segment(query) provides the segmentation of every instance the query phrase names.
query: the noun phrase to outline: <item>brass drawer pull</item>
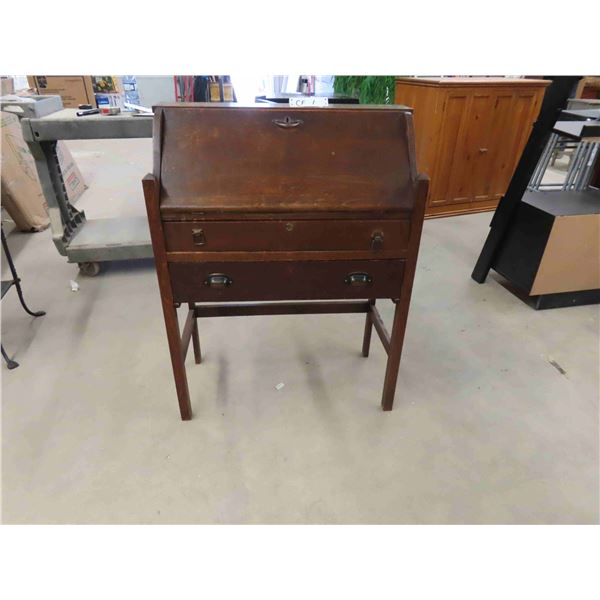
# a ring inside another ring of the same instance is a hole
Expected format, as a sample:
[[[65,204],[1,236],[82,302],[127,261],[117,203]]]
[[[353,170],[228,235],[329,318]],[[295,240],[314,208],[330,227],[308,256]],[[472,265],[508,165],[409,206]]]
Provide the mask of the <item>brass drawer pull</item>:
[[[202,246],[206,244],[206,240],[205,235],[203,229],[192,229],[192,232],[193,244],[197,246]]]
[[[362,272],[355,272],[349,274],[345,277],[344,282],[349,285],[356,286],[364,286],[368,285],[372,283],[373,279],[369,274]]]
[[[232,285],[233,281],[230,277],[224,274],[218,273],[209,274],[204,281],[204,285],[209,287],[216,288],[222,288],[227,287]]]
[[[383,247],[384,239],[384,235],[382,231],[377,231],[372,234],[371,239],[371,249],[374,251],[380,251]]]
[[[291,118],[290,116],[287,116],[282,119],[273,119],[273,123],[279,127],[287,129],[297,127],[303,124],[303,120]]]

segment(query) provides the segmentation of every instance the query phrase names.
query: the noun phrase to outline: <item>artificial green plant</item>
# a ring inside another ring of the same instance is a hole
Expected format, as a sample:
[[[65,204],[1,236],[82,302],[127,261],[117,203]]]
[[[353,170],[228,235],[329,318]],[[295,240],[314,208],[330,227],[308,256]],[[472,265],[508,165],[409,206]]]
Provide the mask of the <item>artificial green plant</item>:
[[[358,97],[361,104],[393,104],[394,100],[394,76],[336,76],[334,80],[334,90],[336,93]]]

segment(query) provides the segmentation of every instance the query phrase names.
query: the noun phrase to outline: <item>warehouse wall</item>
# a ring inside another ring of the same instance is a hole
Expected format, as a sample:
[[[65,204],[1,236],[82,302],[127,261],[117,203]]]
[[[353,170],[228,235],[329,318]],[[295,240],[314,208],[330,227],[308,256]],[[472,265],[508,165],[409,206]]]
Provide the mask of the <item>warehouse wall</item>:
[[[149,108],[158,103],[163,102],[175,102],[175,97],[173,76],[138,76],[136,78],[141,105]]]

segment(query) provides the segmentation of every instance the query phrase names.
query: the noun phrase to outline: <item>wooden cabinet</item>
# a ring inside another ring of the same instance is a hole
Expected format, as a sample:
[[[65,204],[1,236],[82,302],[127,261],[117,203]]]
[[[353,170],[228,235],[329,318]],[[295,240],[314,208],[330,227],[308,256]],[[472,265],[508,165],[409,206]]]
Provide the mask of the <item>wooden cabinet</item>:
[[[494,209],[507,188],[540,109],[545,89],[549,80],[493,78],[397,78],[395,89],[395,103],[413,107],[418,170],[430,176],[430,184],[426,216],[443,216]]]

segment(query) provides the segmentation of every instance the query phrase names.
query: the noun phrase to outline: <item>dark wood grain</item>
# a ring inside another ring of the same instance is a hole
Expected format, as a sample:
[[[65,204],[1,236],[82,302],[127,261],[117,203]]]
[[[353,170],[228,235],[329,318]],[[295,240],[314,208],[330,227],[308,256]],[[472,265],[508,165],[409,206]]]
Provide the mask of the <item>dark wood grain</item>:
[[[190,309],[188,312],[184,326],[181,333],[181,349],[184,362],[185,360],[194,329],[194,326],[196,322],[194,310]]]
[[[390,336],[378,310],[374,307],[371,308],[370,314],[372,322],[383,346],[388,355],[390,351]]]
[[[240,106],[222,107],[196,105],[188,107],[162,106],[165,121],[161,168],[161,209],[163,213],[199,211],[212,212],[278,212],[382,210],[390,211],[413,207],[414,199],[409,167],[410,155],[407,127],[410,113],[406,108],[373,108],[368,110],[315,108],[308,110],[259,105],[251,108]],[[300,124],[296,127],[280,128],[273,121],[287,118]]]
[[[365,358],[369,356],[370,344],[373,325],[372,313],[372,309],[374,306],[376,301],[377,300],[373,299],[369,301],[369,309],[366,314],[365,321],[363,336],[362,354]]]
[[[171,358],[182,419],[189,419],[192,415],[183,360],[191,340],[196,363],[201,363],[197,318],[285,314],[366,313],[362,352],[367,357],[374,327],[388,355],[382,402],[385,411],[392,407],[420,239],[428,180],[417,174],[411,111],[406,108],[359,106],[300,109],[267,106],[161,105],[155,108],[154,176],[143,181]],[[377,298],[394,300],[396,307],[391,335],[387,331],[375,304]],[[189,312],[180,337],[175,306],[188,302]]]
[[[194,353],[195,364],[201,364],[202,358],[199,336],[198,326],[197,319],[195,312],[195,307],[194,303],[189,303],[189,307],[190,311],[194,311],[194,321],[192,334],[192,338]]]
[[[172,365],[180,410],[182,420],[191,420],[192,414],[187,379],[181,347],[181,341],[176,310],[171,288],[167,264],[163,232],[160,220],[159,205],[158,183],[153,175],[146,175],[142,181],[149,223],[158,280]]]
[[[373,260],[369,261],[321,261],[220,263],[222,262],[170,263],[169,268],[174,299],[178,302],[209,302],[332,299],[391,298],[400,296],[404,269],[404,260]],[[211,274],[225,274],[232,282],[230,286],[212,288],[204,283]],[[372,278],[372,282],[363,286],[354,286],[346,283],[345,278],[352,273],[366,273]]]
[[[404,208],[394,209],[393,214],[388,211],[376,209],[371,210],[339,211],[334,210],[325,212],[312,210],[306,210],[301,213],[288,211],[268,212],[254,212],[247,210],[236,212],[227,212],[205,211],[192,209],[188,211],[170,212],[161,212],[162,223],[175,222],[192,222],[200,220],[204,222],[247,221],[284,220],[321,220],[326,219],[340,221],[390,219],[405,219],[410,221],[412,214],[412,207]]]
[[[406,263],[406,267],[399,299],[396,304],[392,329],[382,397],[382,407],[384,411],[392,411],[396,385],[404,339],[415,273],[428,189],[428,179],[424,176],[419,176],[415,185],[417,192],[417,200],[413,214],[409,247],[410,258]]]
[[[197,318],[236,316],[292,315],[304,314],[359,313],[367,313],[370,309],[369,302],[345,301],[331,301],[319,302],[311,301],[309,302],[285,302],[236,304],[232,303],[224,304],[204,304],[195,306],[195,314]]]
[[[328,220],[306,220],[288,219],[276,221],[264,221],[254,222],[250,228],[247,221],[220,221],[170,222],[164,224],[167,252],[226,252],[339,251],[350,250],[366,252],[376,259],[384,251],[389,258],[403,256],[408,246],[410,220],[354,220],[350,221]],[[374,237],[381,235],[382,243],[374,249]],[[202,231],[201,237],[202,245],[198,244],[198,236],[194,237],[193,231]]]
[[[251,252],[244,251],[226,252],[167,252],[167,259],[169,263],[223,262],[246,262],[269,261],[330,261],[349,260],[353,261],[360,260],[407,258],[409,251],[399,252],[393,252],[385,251],[375,252],[371,250],[363,251],[353,251],[344,250],[340,251],[295,251]]]

